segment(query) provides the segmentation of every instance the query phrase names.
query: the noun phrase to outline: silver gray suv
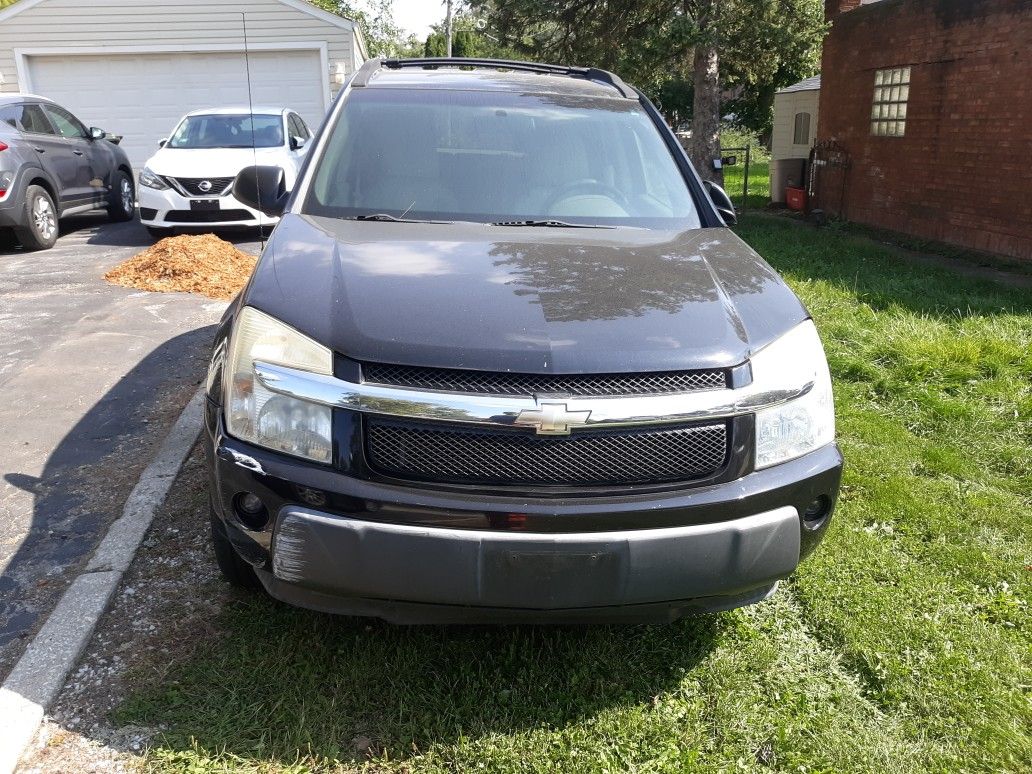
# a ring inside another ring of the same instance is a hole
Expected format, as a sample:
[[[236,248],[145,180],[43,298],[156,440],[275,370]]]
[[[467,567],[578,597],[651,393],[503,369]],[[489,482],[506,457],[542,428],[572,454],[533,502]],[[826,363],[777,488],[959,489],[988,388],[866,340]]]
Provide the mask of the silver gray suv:
[[[23,94],[0,95],[0,244],[10,232],[26,250],[49,249],[57,241],[59,217],[105,208],[113,221],[131,220],[135,211],[135,189],[132,169],[126,153],[99,128],[88,128],[66,109],[45,98]]]

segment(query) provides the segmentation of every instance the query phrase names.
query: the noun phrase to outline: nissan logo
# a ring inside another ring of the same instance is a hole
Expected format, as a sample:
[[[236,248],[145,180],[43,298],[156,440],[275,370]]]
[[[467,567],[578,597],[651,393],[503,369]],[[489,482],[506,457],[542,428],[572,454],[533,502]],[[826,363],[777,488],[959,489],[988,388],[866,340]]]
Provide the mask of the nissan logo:
[[[202,180],[198,185],[198,189],[203,192],[207,192],[211,190],[213,184],[208,180]]]

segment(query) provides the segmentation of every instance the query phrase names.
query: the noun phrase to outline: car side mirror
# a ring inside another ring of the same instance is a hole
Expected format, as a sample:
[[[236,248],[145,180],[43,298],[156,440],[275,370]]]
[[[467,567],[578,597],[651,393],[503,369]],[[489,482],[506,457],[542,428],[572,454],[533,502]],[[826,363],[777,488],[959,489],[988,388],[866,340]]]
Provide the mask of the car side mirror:
[[[297,136],[290,136],[290,148],[295,151],[301,149],[305,146],[306,142],[305,138]]]
[[[95,140],[99,140],[103,139],[108,135],[105,131],[97,127],[89,127],[89,135],[90,139]]]
[[[289,194],[286,189],[284,169],[276,166],[247,166],[235,178],[232,191],[234,197],[247,206],[258,210],[271,217],[277,217],[283,214]]]
[[[720,186],[710,181],[705,181],[704,185],[710,198],[726,226],[731,226],[737,224],[738,220],[734,205],[732,201],[724,189]]]
[[[167,138],[162,138],[164,139],[159,140],[158,145],[159,148],[163,148],[166,144],[168,140]]]

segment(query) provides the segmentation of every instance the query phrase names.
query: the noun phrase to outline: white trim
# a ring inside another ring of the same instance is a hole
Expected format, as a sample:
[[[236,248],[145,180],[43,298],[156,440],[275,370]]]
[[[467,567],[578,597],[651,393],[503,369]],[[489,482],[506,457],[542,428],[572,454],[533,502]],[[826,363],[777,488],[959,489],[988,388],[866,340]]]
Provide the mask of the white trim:
[[[314,6],[304,0],[277,0],[277,1],[294,9],[337,27],[354,31],[360,28],[353,20],[330,13]],[[0,22],[4,21],[43,2],[45,0],[20,0],[0,13]]]
[[[232,53],[245,51],[244,43],[226,43],[222,44],[188,45],[166,45],[160,44],[105,46],[82,46],[17,48],[13,51],[20,92],[33,92],[28,58],[35,56],[97,56],[142,53]],[[321,80],[325,110],[329,110],[332,100],[330,89],[328,44],[325,40],[302,42],[256,43],[247,45],[246,51],[318,51],[320,55]],[[21,0],[21,2],[38,3],[44,0]]]
[[[312,16],[326,23],[336,26],[340,28],[354,31],[358,26],[353,20],[325,11],[303,0],[278,0],[278,2],[291,7],[301,12]]]

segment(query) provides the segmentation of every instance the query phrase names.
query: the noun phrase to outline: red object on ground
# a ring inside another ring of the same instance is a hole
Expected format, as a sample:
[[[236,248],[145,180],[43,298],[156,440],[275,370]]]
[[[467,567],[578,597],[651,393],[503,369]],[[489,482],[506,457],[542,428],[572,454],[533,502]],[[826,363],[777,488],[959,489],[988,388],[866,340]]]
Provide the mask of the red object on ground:
[[[797,211],[804,211],[806,203],[806,190],[801,188],[786,187],[786,201],[789,209]]]

